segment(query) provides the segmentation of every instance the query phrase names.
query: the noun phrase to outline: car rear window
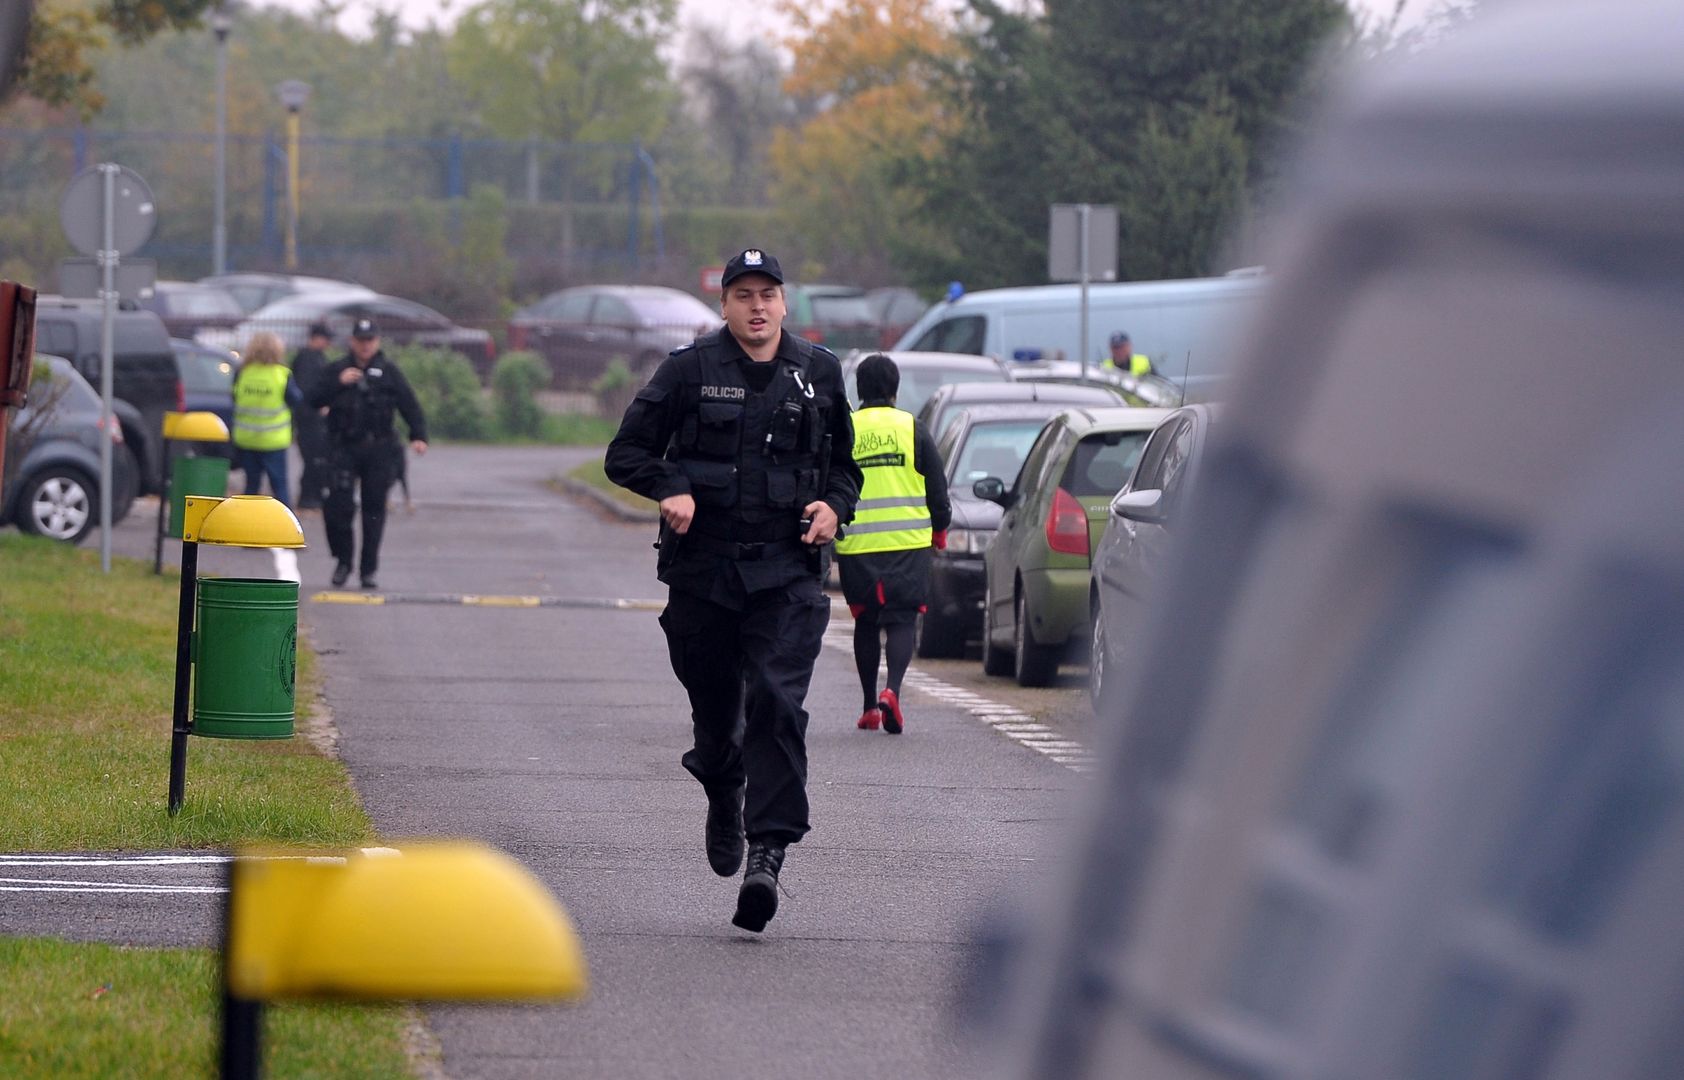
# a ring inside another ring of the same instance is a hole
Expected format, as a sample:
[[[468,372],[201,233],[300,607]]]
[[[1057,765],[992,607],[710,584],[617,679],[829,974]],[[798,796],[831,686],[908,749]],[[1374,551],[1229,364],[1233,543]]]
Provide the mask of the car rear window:
[[[1046,422],[1039,419],[1018,420],[977,423],[966,434],[953,475],[953,486],[957,494],[965,497],[974,481],[992,476],[1010,483],[1017,474],[1029,449]]]
[[[979,382],[1006,382],[1006,376],[999,370],[987,367],[940,367],[904,364],[900,368],[900,380],[896,407],[916,414],[938,387],[948,384]]]
[[[1100,432],[1083,437],[1078,443],[1060,482],[1060,486],[1076,497],[1113,496],[1127,483],[1149,432],[1132,431],[1128,432]]]
[[[634,306],[639,317],[649,325],[667,325],[691,328],[720,322],[718,314],[702,302],[686,297],[658,297],[637,297]]]
[[[238,319],[245,313],[233,297],[220,290],[208,289],[162,291],[159,295],[164,303],[164,310],[173,317],[230,318]]]
[[[876,319],[865,296],[831,295],[812,295],[812,318],[815,323],[875,323]]]

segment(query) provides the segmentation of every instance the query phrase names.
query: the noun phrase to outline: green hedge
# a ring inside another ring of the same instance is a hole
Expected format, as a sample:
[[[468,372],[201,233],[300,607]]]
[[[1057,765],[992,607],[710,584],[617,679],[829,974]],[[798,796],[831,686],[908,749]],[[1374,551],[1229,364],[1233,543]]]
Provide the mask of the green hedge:
[[[543,432],[543,412],[536,399],[536,394],[549,384],[551,373],[544,361],[533,352],[518,351],[504,354],[496,363],[491,378],[497,424],[503,435],[538,438]]]
[[[491,429],[479,379],[467,358],[453,351],[402,345],[389,351],[413,387],[426,416],[430,435],[436,438],[482,441],[490,437]]]

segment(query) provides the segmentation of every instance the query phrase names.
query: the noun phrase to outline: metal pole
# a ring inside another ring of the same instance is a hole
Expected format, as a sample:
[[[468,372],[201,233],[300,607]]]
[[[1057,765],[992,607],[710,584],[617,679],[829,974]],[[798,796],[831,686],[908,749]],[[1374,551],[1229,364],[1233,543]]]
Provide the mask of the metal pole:
[[[215,176],[213,239],[213,274],[223,275],[227,269],[226,201],[227,71],[227,42],[229,31],[226,14],[219,5],[212,18],[217,45],[216,54],[216,99]]]
[[[165,467],[161,485],[155,540],[154,571],[155,575],[161,574],[162,554],[166,529],[166,515],[172,495],[173,465],[173,441],[165,438],[162,442],[162,455]]]
[[[113,469],[111,432],[114,421],[112,410],[113,387],[114,324],[116,305],[116,266],[118,258],[115,237],[115,189],[119,167],[111,162],[99,165],[103,182],[103,214],[100,259],[102,269],[101,406],[100,471],[99,496],[101,569],[108,574],[111,568],[111,530]]]
[[[236,997],[229,988],[230,939],[235,905],[238,901],[234,889],[238,870],[236,860],[231,859],[227,864],[225,882],[227,887],[224,895],[222,937],[220,953],[222,966],[221,1043],[219,1050],[219,1076],[224,1080],[255,1080],[261,1074],[261,1046],[263,1007],[261,1002]]]
[[[183,802],[186,773],[188,737],[190,733],[188,702],[192,661],[192,637],[196,591],[198,543],[185,540],[182,545],[181,574],[175,680],[173,706],[168,802],[168,814],[173,817],[178,813]]]
[[[286,237],[285,264],[288,270],[297,270],[297,236],[299,216],[300,175],[299,150],[300,126],[299,110],[289,108],[288,115],[288,222]]]
[[[1091,204],[1079,204],[1078,252],[1080,271],[1080,319],[1079,342],[1081,360],[1080,377],[1083,382],[1087,382],[1089,361],[1089,312],[1088,299],[1089,277],[1089,229]]]

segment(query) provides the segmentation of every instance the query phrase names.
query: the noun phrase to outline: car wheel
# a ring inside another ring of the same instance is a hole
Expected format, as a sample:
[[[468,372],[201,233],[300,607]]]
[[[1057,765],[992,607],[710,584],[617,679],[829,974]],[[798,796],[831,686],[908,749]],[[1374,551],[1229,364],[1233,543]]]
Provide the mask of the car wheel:
[[[1090,700],[1096,716],[1104,717],[1111,712],[1110,698],[1115,695],[1110,683],[1113,676],[1102,614],[1096,597],[1090,605],[1090,633],[1089,686]]]
[[[993,613],[995,607],[992,596],[985,597],[982,655],[982,663],[985,674],[995,676],[1009,676],[1013,674],[1013,654],[1011,650],[1001,648],[995,644],[996,638]]]
[[[1059,654],[1058,649],[1038,644],[1032,640],[1028,627],[1027,601],[1024,593],[1019,589],[1015,599],[1014,646],[1016,677],[1019,685],[1026,687],[1040,687],[1049,685],[1057,673]]]
[[[963,633],[958,622],[927,612],[920,616],[917,638],[917,655],[924,658],[954,658],[962,656],[965,642]]]
[[[31,477],[21,494],[17,515],[20,529],[38,535],[73,544],[85,538],[97,518],[97,490],[92,480],[79,470],[65,466],[52,466]]]

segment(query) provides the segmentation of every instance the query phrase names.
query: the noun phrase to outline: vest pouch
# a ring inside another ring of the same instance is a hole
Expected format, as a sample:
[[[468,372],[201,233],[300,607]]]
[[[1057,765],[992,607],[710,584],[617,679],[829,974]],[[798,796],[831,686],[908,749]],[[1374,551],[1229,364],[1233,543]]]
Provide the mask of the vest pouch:
[[[722,508],[734,506],[737,501],[737,469],[732,463],[685,459],[679,463],[691,486],[691,494],[698,506]]]
[[[806,405],[805,430],[806,434],[805,447],[807,453],[816,454],[821,451],[823,437],[828,430],[827,418],[831,403],[828,397],[818,397]]]
[[[712,457],[735,458],[740,443],[743,409],[742,405],[716,402],[701,402],[698,408],[698,424],[695,439],[695,447],[699,453]]]
[[[767,496],[767,505],[778,508],[803,509],[809,503],[818,498],[816,469],[776,470],[766,472]]]
[[[791,400],[784,400],[774,410],[770,421],[769,442],[770,449],[775,453],[786,454],[796,450],[801,444],[801,435],[805,410],[801,403]]]

